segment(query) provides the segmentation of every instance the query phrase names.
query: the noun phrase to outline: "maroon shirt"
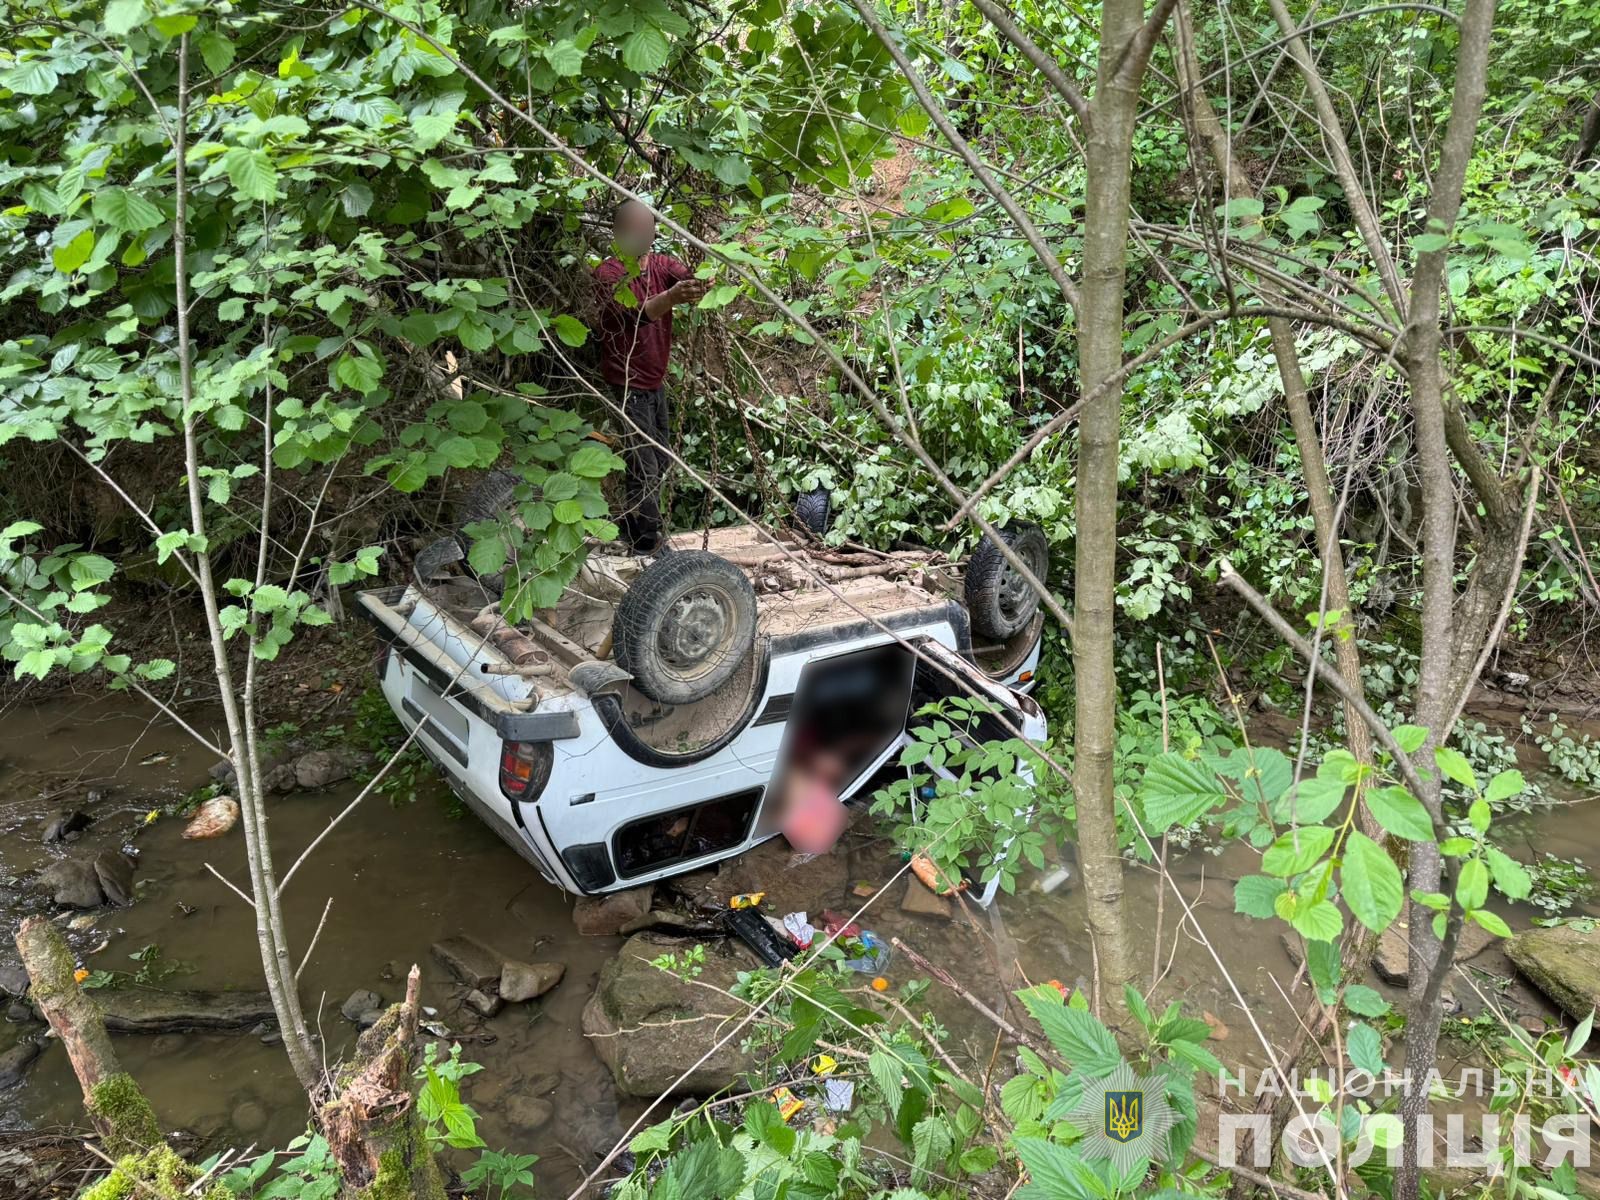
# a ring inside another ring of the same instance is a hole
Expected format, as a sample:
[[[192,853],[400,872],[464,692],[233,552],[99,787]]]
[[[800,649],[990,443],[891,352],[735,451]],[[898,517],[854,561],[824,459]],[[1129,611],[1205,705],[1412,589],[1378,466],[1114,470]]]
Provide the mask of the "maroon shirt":
[[[594,270],[601,313],[601,373],[608,382],[624,388],[650,390],[661,387],[665,380],[672,341],[672,310],[651,321],[643,312],[644,301],[665,291],[679,281],[690,278],[692,273],[683,263],[668,254],[651,253],[642,261],[640,275],[628,282],[638,303],[630,309],[615,299],[616,290],[628,277],[628,268],[616,257],[609,258]]]

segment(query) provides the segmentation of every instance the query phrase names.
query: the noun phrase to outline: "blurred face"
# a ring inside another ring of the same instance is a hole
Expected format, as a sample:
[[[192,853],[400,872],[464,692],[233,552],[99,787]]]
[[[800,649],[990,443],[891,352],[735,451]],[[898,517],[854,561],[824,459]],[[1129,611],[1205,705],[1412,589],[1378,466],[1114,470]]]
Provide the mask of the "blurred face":
[[[614,224],[614,235],[617,247],[629,257],[638,258],[649,252],[655,241],[656,223],[653,214],[641,204],[629,204],[620,211]]]

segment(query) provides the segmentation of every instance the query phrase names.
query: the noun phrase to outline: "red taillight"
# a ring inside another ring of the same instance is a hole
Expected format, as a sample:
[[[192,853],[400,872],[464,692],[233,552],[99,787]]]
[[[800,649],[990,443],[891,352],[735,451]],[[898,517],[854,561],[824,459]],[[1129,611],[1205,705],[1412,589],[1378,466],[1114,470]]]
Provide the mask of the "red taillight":
[[[504,741],[502,745],[499,780],[502,793],[510,800],[534,800],[542,792],[549,777],[551,761],[551,751],[548,743]]]

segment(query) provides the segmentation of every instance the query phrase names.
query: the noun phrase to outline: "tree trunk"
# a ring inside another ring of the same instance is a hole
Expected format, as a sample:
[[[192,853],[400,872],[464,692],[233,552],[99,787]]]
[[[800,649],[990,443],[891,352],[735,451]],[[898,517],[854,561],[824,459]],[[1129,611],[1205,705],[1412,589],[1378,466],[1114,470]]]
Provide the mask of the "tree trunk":
[[[1420,466],[1423,510],[1421,654],[1414,720],[1429,732],[1416,757],[1426,792],[1420,797],[1438,828],[1442,823],[1440,780],[1433,761],[1434,750],[1447,741],[1455,709],[1452,687],[1457,649],[1455,622],[1455,527],[1457,499],[1448,443],[1440,303],[1447,250],[1420,253],[1412,282],[1403,356],[1409,386]],[[1409,999],[1405,1044],[1406,1068],[1412,1082],[1401,1103],[1405,1147],[1396,1181],[1395,1200],[1415,1200],[1420,1192],[1419,1119],[1429,1100],[1421,1081],[1436,1064],[1440,1019],[1435,968],[1440,965],[1440,944],[1432,932],[1432,912],[1412,901],[1409,924]],[[1468,0],[1461,21],[1452,107],[1429,202],[1429,228],[1448,236],[1458,213],[1486,87],[1486,66],[1496,0]],[[1437,844],[1420,841],[1413,846],[1408,887],[1414,893],[1439,891],[1442,862]]]
[[[1077,530],[1073,651],[1075,678],[1075,751],[1073,773],[1080,858],[1090,927],[1101,977],[1115,984],[1134,978],[1135,969],[1123,913],[1123,875],[1117,828],[1113,778],[1117,700],[1114,639],[1121,382],[1113,382],[1121,365],[1132,143],[1143,64],[1123,63],[1144,21],[1139,0],[1106,0],[1103,6],[1098,78],[1087,145],[1087,173],[1079,331],[1080,395],[1095,397],[1082,406],[1076,488]]]
[[[413,1051],[419,1012],[420,969],[414,965],[409,975],[404,1003],[391,1007],[372,1028],[361,1034],[353,1060],[341,1073],[335,1098],[322,1106],[318,1118],[334,1158],[341,1165],[344,1194],[378,1200],[400,1195],[415,1200],[445,1200],[443,1179],[427,1140],[412,1092]]]
[[[293,1070],[309,1096],[315,1091],[321,1078],[297,992],[295,969],[290,959],[266,827],[266,816],[255,757],[251,752],[254,732],[240,713],[209,551],[195,551],[195,566],[220,695],[244,829],[259,949],[266,981]],[[195,410],[187,274],[187,205],[188,35],[182,36],[179,49],[177,123],[175,140],[173,253],[177,335],[187,486],[192,531],[203,538],[206,532],[199,465],[199,413]]]

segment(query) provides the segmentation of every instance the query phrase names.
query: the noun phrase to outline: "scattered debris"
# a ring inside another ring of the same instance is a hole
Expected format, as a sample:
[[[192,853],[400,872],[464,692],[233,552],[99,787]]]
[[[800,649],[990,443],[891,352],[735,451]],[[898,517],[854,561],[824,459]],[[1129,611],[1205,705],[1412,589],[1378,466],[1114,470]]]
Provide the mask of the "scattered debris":
[[[752,950],[766,966],[779,966],[799,953],[791,938],[776,931],[766,918],[748,909],[730,910],[723,913],[722,920],[725,928]]]
[[[207,839],[221,836],[233,828],[240,815],[239,804],[230,796],[223,795],[215,797],[201,804],[182,832],[182,837],[186,839]]]
[[[779,1087],[772,1095],[773,1101],[777,1107],[781,1118],[786,1122],[805,1108],[804,1102],[797,1097],[786,1087]]]
[[[469,991],[462,1000],[463,1005],[485,1018],[491,1018],[499,1012],[502,1006],[502,999],[496,994],[492,994],[476,988]]]

